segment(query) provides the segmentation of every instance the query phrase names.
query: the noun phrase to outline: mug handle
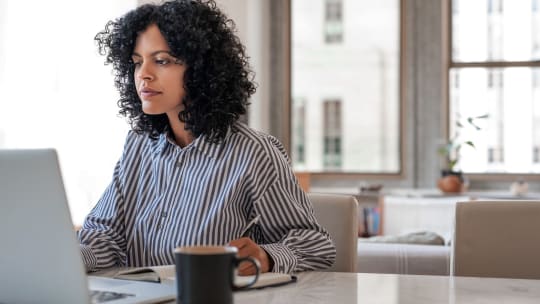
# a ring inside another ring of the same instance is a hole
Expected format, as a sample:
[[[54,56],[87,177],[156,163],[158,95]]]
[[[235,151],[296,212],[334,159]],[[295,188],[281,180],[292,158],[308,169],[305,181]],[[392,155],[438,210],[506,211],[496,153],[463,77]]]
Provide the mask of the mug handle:
[[[240,290],[245,289],[250,287],[256,283],[259,277],[260,273],[260,264],[258,260],[252,257],[246,257],[242,258],[236,258],[236,266],[237,266],[242,262],[247,261],[245,262],[250,262],[254,265],[256,269],[256,273],[254,279],[249,283],[243,286],[237,286],[233,283],[234,290]]]

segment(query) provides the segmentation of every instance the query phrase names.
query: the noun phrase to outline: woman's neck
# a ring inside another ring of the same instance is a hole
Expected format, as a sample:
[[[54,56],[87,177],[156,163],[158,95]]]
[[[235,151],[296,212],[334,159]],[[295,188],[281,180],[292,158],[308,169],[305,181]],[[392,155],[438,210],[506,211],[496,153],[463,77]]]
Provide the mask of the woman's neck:
[[[172,134],[177,145],[183,148],[190,144],[192,141],[193,143],[194,138],[191,132],[187,130],[185,130],[185,123],[179,120],[177,115],[174,117],[170,117],[172,116],[168,115],[169,120],[169,124],[171,128]]]

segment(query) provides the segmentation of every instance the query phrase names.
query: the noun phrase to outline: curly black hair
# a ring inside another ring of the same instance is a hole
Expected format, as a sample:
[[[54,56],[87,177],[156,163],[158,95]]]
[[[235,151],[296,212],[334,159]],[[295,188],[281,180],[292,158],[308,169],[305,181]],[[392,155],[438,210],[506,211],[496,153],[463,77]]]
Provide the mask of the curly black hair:
[[[118,103],[120,109],[119,113],[127,118],[133,130],[138,133],[146,133],[154,139],[164,132],[169,123],[166,114],[156,115],[145,114],[142,109],[142,104],[136,92],[132,54],[138,34],[145,30],[149,25],[156,24],[170,47],[172,55],[181,60],[187,65],[183,85],[186,93],[183,100],[184,110],[179,113],[179,119],[185,123],[185,128],[191,132],[195,137],[204,134],[209,142],[218,142],[224,139],[229,128],[234,129],[234,124],[247,109],[249,97],[255,92],[254,72],[250,69],[244,47],[235,33],[235,24],[220,11],[213,0],[178,0],[165,2],[159,5],[153,4],[145,4],[129,12],[116,20],[108,22],[104,29],[95,36],[100,55],[106,55],[105,64],[112,64],[115,76],[115,84],[121,94]]]

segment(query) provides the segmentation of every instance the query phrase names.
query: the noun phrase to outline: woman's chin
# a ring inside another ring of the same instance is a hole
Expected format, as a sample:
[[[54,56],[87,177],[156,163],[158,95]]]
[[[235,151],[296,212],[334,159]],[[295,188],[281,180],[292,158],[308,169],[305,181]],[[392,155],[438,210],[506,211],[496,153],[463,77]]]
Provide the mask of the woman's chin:
[[[143,107],[143,112],[148,115],[159,115],[164,113],[164,111],[160,111],[159,109],[148,107]]]

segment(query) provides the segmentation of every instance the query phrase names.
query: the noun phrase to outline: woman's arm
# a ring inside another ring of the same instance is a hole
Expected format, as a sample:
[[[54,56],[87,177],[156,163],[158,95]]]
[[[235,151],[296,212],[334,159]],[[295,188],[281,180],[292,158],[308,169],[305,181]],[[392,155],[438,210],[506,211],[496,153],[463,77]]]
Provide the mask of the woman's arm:
[[[269,136],[270,147],[268,153],[273,171],[259,177],[259,182],[264,179],[272,181],[254,204],[254,211],[261,216],[259,223],[263,241],[260,246],[265,250],[273,263],[273,272],[288,272],[329,268],[334,262],[336,253],[334,244],[326,230],[318,224],[313,211],[312,205],[304,191],[300,187],[289,163],[289,158],[280,142],[273,137]]]
[[[96,205],[85,219],[82,229],[78,231],[78,236],[81,248],[82,257],[88,271],[96,270],[114,266],[122,266],[126,264],[126,248],[127,246],[125,221],[126,223],[126,199],[124,195],[124,191],[134,185],[126,185],[126,183],[135,183],[133,178],[128,178],[129,176],[133,177],[133,173],[137,168],[133,167],[140,161],[140,157],[142,144],[141,137],[130,131],[127,136],[122,156],[115,166],[112,181],[106,189],[104,193]]]
[[[120,162],[115,166],[113,180],[104,193],[96,205],[86,218],[82,228],[78,233],[82,256],[87,270],[91,271],[125,264],[126,256],[126,245],[124,221],[123,198],[121,194],[119,178],[120,172]]]
[[[314,216],[311,204],[302,189],[296,189],[297,185],[292,188],[288,185],[276,182],[267,190],[265,194],[256,204],[256,212],[261,215],[260,224],[263,237],[268,243],[260,245],[267,253],[273,262],[273,267],[271,271],[289,273],[295,271],[322,269],[330,267],[334,262],[336,253],[334,245],[327,231],[318,224]]]

